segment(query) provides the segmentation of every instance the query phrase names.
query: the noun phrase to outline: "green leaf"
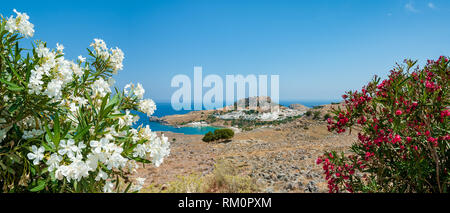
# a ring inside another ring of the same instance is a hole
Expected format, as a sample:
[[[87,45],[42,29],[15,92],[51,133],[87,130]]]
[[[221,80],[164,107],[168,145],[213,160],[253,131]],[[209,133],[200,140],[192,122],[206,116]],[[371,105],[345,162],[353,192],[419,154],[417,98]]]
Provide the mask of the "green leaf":
[[[12,91],[20,91],[24,89],[24,88],[17,85],[13,83],[6,80],[0,78],[0,81],[3,83],[8,85],[7,89],[11,90]]]
[[[5,60],[7,59],[2,55],[4,54],[0,54],[0,56],[1,56],[3,60],[7,62],[9,67],[13,73],[23,85],[26,85],[19,74],[16,71],[9,60]]]
[[[0,167],[4,170],[8,169],[7,168],[6,165],[5,166],[1,160],[0,162]]]
[[[32,166],[30,166],[30,171],[32,174],[33,175],[37,174],[36,173],[36,169]]]
[[[89,130],[91,126],[92,125],[89,125],[85,127],[79,131],[78,131],[74,137],[74,140],[78,140],[82,138]]]
[[[41,145],[47,150],[45,151],[56,151],[48,145],[48,144],[43,141],[42,141]]]
[[[48,142],[52,141],[55,145],[57,148],[59,144],[59,140],[58,143],[55,143],[54,136],[48,126],[48,122],[46,120],[45,122],[45,127],[44,127],[47,133],[45,137],[47,141]]]
[[[13,175],[15,175],[16,172],[10,167],[7,167],[7,171]]]
[[[39,180],[38,183],[39,184],[35,187],[29,190],[32,192],[35,192],[40,191],[44,189],[46,185],[46,182],[43,180]]]
[[[100,109],[100,114],[102,112],[110,96],[110,93],[106,94],[102,99],[102,103]]]
[[[53,140],[56,145],[57,141],[59,143],[61,133],[60,132],[60,124],[59,117],[58,113],[56,113],[54,119],[53,118],[54,124],[54,140]]]
[[[125,193],[127,193],[129,190],[132,184],[132,182],[130,182],[126,188],[124,192]]]

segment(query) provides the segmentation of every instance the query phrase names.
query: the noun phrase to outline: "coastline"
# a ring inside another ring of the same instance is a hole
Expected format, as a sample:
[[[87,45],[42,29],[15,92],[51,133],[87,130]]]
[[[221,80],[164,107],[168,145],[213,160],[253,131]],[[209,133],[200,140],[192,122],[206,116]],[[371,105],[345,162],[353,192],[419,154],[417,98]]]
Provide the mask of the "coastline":
[[[326,150],[333,149],[346,152],[356,138],[356,130],[350,134],[338,135],[327,131],[327,123],[323,119],[315,120],[310,116],[303,116],[290,122],[278,125],[256,128],[252,130],[239,132],[227,143],[207,143],[202,141],[202,135],[196,135],[159,131],[158,134],[163,134],[170,140],[172,152],[161,166],[157,168],[153,167],[141,168],[138,172],[152,181],[145,184],[144,189],[161,190],[165,189],[170,182],[177,181],[179,177],[187,177],[195,173],[201,177],[213,174],[216,162],[226,161],[235,166],[239,171],[239,175],[252,178],[257,185],[261,187],[259,192],[327,192],[327,184],[322,177],[322,170],[320,166],[315,164],[315,160]],[[311,110],[325,112],[330,109],[331,105]]]

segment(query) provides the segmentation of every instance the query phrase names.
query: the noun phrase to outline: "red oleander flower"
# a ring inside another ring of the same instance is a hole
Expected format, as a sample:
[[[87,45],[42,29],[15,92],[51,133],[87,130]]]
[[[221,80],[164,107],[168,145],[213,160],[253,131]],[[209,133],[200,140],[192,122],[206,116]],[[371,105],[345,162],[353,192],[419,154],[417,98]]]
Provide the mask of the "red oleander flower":
[[[391,186],[395,185],[394,190],[405,192],[443,192],[443,188],[450,188],[449,183],[442,180],[449,180],[450,173],[445,172],[450,149],[448,145],[450,138],[448,131],[448,118],[450,114],[448,91],[448,82],[450,71],[449,59],[441,56],[438,61],[431,60],[422,68],[416,65],[415,61],[405,60],[406,65],[399,65],[391,71],[387,79],[381,79],[377,77],[359,91],[350,91],[343,95],[344,103],[339,109],[335,109],[334,117],[327,119],[329,131],[342,133],[349,129],[358,131],[357,142],[352,145],[351,150],[354,154],[349,156],[332,155],[328,151],[324,160],[329,158],[331,162],[315,161],[323,164],[327,180],[333,179],[329,183],[330,192],[348,191],[361,192],[371,188],[365,183],[372,177],[379,187],[375,190],[388,191],[392,190]],[[418,174],[416,168],[411,165],[420,165],[430,169]],[[383,169],[383,178],[377,178],[379,169]],[[368,178],[361,178],[360,171]],[[436,167],[436,162],[442,166]],[[401,178],[394,178],[400,174]],[[418,175],[421,179],[417,179]]]

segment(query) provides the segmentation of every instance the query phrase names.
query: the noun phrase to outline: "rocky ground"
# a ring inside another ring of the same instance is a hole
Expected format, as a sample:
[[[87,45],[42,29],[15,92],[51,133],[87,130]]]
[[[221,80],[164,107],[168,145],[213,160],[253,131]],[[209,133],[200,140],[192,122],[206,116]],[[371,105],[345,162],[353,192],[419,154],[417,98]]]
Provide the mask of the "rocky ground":
[[[321,167],[315,164],[315,160],[325,151],[333,150],[340,151],[346,151],[356,139],[357,131],[340,135],[328,132],[326,126],[326,122],[314,120],[305,116],[289,123],[277,126],[260,128],[250,131],[237,133],[231,142],[223,143],[206,143],[201,141],[202,135],[188,135],[165,132],[171,142],[171,153],[159,168],[148,166],[139,170],[139,176],[147,178],[145,185],[156,184],[163,185],[169,181],[174,181],[179,175],[188,175],[194,173],[205,175],[213,171],[215,162],[221,159],[226,159],[241,171],[242,175],[248,175],[255,179],[256,183],[262,187],[262,191],[269,192],[327,192],[326,182],[323,177]]]

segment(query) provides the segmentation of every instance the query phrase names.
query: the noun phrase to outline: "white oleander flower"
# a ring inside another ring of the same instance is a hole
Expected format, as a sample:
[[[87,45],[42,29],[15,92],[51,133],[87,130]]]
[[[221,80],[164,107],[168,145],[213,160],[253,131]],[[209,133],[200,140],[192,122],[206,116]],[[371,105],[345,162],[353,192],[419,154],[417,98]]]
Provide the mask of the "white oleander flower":
[[[57,79],[53,79],[48,83],[46,91],[44,93],[50,98],[52,98],[56,100],[59,100],[62,94],[62,89],[63,81]]]
[[[89,153],[87,156],[86,164],[92,172],[96,170],[98,166],[98,162],[99,162],[103,155],[102,153]]]
[[[142,139],[146,139],[147,141],[144,145],[146,150],[145,151],[150,158],[152,158],[151,160],[153,164],[157,167],[159,167],[161,163],[162,163],[164,158],[170,154],[170,144],[168,140],[168,138],[163,135],[162,134],[161,138],[157,137],[156,133],[152,132],[147,124],[145,127],[140,129],[139,134]],[[141,154],[139,149],[135,149],[133,154],[139,155]]]
[[[134,87],[135,86],[131,83],[130,83],[126,85],[125,84],[124,91],[124,95],[128,95],[129,91],[130,93],[130,88]]]
[[[61,85],[65,85],[73,80],[73,77],[72,62],[69,61],[64,59],[64,57],[60,57],[56,59],[57,65],[57,66],[53,73],[55,78],[60,80],[64,83]]]
[[[139,166],[136,161],[132,160],[129,160],[126,167],[127,167],[128,171],[128,172],[133,173],[137,173],[137,168],[138,170]]]
[[[95,153],[100,153],[102,148],[102,146],[100,142],[95,140],[91,140],[93,141],[90,141],[90,146],[94,154]]]
[[[24,131],[23,134],[22,138],[26,140],[32,138],[36,137],[37,136],[41,135],[45,133],[43,130],[34,129],[30,131]]]
[[[78,59],[81,63],[84,63],[86,60],[86,58],[81,55],[80,56],[79,54]]]
[[[120,117],[119,118],[119,127],[121,128],[125,126],[129,126],[133,125],[134,117],[130,112],[129,110],[126,110],[126,114],[124,116]]]
[[[106,182],[103,188],[103,192],[108,193],[109,193],[113,192],[114,186],[115,185],[111,182],[110,181],[106,181]]]
[[[86,164],[85,162],[81,161],[80,157],[76,159],[74,159],[74,160],[69,166],[69,173],[66,177],[70,183],[70,180],[75,180],[79,181],[82,179],[80,178],[85,178],[89,176],[89,168]]]
[[[139,82],[134,90],[134,94],[140,99],[142,99],[145,92],[145,91],[143,87]]]
[[[138,177],[137,179],[136,177],[136,181],[133,185],[131,189],[131,191],[140,191],[142,189],[145,182],[146,178],[142,178]]]
[[[126,166],[128,160],[121,155],[121,150],[120,152],[115,150],[109,157],[106,161],[105,163],[106,167],[110,170],[114,168],[119,169]],[[115,147],[115,144],[114,145]]]
[[[70,62],[70,66],[72,70],[72,71],[77,77],[81,77],[84,73],[84,72],[79,65],[74,63],[75,62]]]
[[[111,90],[108,83],[102,78],[100,78],[96,80],[91,86],[92,92],[94,97],[95,96],[104,97],[106,94],[111,92]]]
[[[131,138],[134,144],[135,143],[138,141],[139,141],[140,137],[139,139],[138,130],[136,129],[132,128],[129,130],[131,137]]]
[[[153,100],[149,99],[144,99],[139,102],[139,106],[138,107],[141,112],[145,113],[149,116],[151,116],[154,112],[156,110],[156,106]]]
[[[9,19],[8,17],[5,27],[5,29],[11,33],[18,32],[26,37],[32,37],[34,34],[34,26],[33,24],[29,22],[29,16],[25,13],[21,13],[14,9],[14,14],[15,12],[17,16],[14,18],[12,15]]]
[[[163,162],[164,158],[170,154],[170,143],[168,142],[168,138],[163,135],[162,136],[161,138],[157,138],[154,140],[150,141],[149,148],[150,157],[152,158],[152,163],[157,167],[159,167],[162,162]]]
[[[138,177],[139,178],[136,178],[137,183],[140,185],[144,185],[146,178],[142,178]]]
[[[78,144],[73,146],[72,149],[73,153],[77,155],[77,156],[81,156],[81,153],[84,148],[86,148],[86,145],[81,141],[79,142],[78,143]]]
[[[36,48],[35,50],[38,57],[43,58],[45,58],[49,56],[50,55],[50,51],[49,49],[45,47],[43,43],[40,43]]]
[[[144,158],[146,155],[146,146],[143,144],[138,144],[133,150],[133,157],[135,157]]]
[[[48,171],[51,172],[57,169],[58,169],[59,165],[59,164],[62,160],[62,157],[56,153],[53,153],[47,161],[46,163],[49,167],[48,166]]]
[[[108,176],[107,173],[101,170],[99,170],[98,174],[95,179],[97,181],[102,180],[100,179],[105,180],[109,177]]]
[[[57,51],[61,52],[61,54],[64,49],[64,46],[61,44],[57,43],[56,45],[57,47]]]
[[[110,66],[111,66],[113,71],[114,71],[114,74],[116,74],[118,70],[122,70],[123,68],[123,64],[124,54],[121,49],[120,50],[117,46],[115,49],[111,49]]]
[[[108,84],[110,87],[114,86],[115,82],[115,79],[111,77],[112,78],[110,78],[107,80]]]
[[[55,178],[59,180],[61,180],[66,176],[68,175],[69,171],[69,167],[65,165],[62,165],[58,167],[55,172]]]
[[[94,39],[94,42],[89,45],[93,47],[95,52],[97,56],[105,60],[109,58],[110,56],[110,55],[105,42],[101,39]]]
[[[146,125],[146,126],[140,129],[139,131],[139,135],[142,139],[146,139],[150,141],[150,140],[154,140],[157,136],[155,132],[152,132],[149,126],[150,125]]]
[[[75,145],[75,141],[72,139],[68,139],[70,140],[61,140],[59,144],[59,148],[58,153],[62,156],[67,155],[70,159],[74,158],[74,151],[75,153],[78,149],[79,148]]]
[[[29,83],[28,85],[29,89],[29,93],[32,94],[40,94],[41,90],[42,90],[42,86],[44,82],[42,80],[42,72],[34,71],[36,70],[31,70],[31,73]]]
[[[38,165],[41,160],[43,159],[44,155],[45,148],[41,146],[38,148],[34,145],[30,148],[32,148],[32,152],[28,153],[27,156],[30,160],[33,160],[33,164],[36,165]]]

